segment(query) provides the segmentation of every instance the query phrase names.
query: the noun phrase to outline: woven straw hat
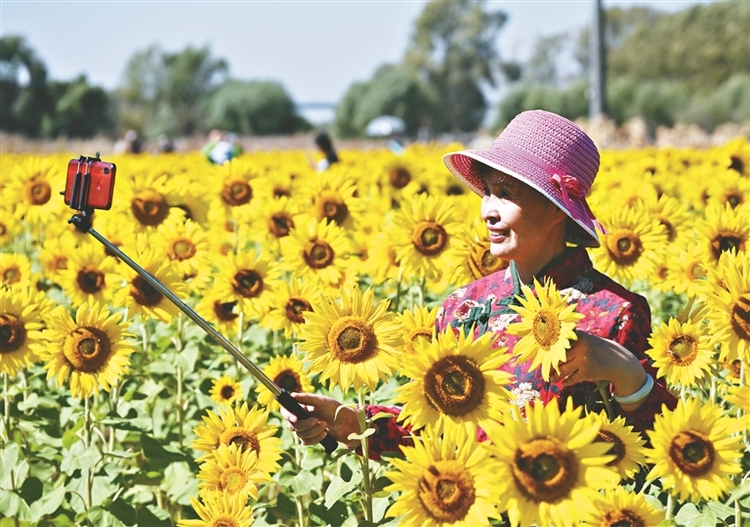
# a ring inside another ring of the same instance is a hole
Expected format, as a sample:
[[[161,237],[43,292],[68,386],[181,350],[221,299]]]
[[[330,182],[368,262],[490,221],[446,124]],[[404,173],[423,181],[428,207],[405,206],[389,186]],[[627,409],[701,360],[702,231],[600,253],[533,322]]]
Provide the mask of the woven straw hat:
[[[605,232],[591,211],[585,199],[589,192],[599,168],[600,156],[595,144],[576,124],[556,114],[541,110],[533,110],[518,114],[508,125],[488,149],[468,150],[445,154],[443,161],[452,174],[478,195],[484,196],[482,183],[476,171],[478,162],[487,165],[519,180],[541,193],[567,214],[579,228],[569,229],[568,241],[585,246],[596,247],[600,245],[597,229]]]

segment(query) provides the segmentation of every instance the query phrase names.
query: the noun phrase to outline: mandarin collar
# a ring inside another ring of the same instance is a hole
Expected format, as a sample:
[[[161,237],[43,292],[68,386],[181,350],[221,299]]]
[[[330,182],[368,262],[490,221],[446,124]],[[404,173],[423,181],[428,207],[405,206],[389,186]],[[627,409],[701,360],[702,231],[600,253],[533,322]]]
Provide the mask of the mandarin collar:
[[[556,285],[558,291],[572,286],[576,283],[579,276],[593,267],[593,265],[585,248],[581,247],[567,247],[564,251],[547,263],[534,277],[542,284],[544,278],[551,278]],[[516,267],[514,262],[511,262],[511,272],[514,288],[514,294],[521,294],[520,281]],[[528,284],[533,290],[533,279],[532,284]]]

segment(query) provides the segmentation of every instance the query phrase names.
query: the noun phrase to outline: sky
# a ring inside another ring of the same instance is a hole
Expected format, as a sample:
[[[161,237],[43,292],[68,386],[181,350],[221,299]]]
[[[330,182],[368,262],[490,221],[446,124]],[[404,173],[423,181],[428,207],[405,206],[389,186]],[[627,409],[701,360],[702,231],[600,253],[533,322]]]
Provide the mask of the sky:
[[[84,73],[89,82],[110,90],[120,86],[127,61],[136,53],[156,43],[167,52],[179,52],[189,45],[195,47],[209,46],[212,56],[227,60],[231,77],[243,80],[271,80],[281,82],[296,103],[337,102],[353,82],[368,80],[380,64],[398,62],[406,49],[414,22],[427,2],[423,0],[304,0],[288,1],[226,0],[222,1],[158,0],[0,0],[0,36],[22,35],[46,65],[49,79],[65,81]],[[490,1],[487,9],[504,11],[510,16],[499,37],[498,48],[504,60],[525,60],[538,37],[576,30],[589,23],[594,7],[594,0]],[[660,0],[621,1],[605,0],[604,6],[646,5],[664,11],[673,12],[704,1]]]

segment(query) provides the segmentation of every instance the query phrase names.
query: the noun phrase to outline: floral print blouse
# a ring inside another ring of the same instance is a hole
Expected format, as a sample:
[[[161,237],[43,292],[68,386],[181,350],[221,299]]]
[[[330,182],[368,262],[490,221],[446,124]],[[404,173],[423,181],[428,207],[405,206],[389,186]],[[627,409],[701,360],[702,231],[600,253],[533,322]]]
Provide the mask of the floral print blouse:
[[[647,372],[656,378],[655,371],[645,353],[651,330],[649,306],[644,298],[628,290],[594,269],[587,252],[584,248],[570,247],[537,274],[540,284],[546,276],[555,282],[562,295],[568,294],[568,300],[577,302],[576,311],[585,316],[577,323],[577,329],[621,344],[638,358]],[[508,354],[512,352],[519,337],[505,333],[507,326],[521,319],[509,306],[522,291],[513,264],[507,268],[474,282],[449,294],[438,313],[436,325],[438,333],[449,327],[455,332],[469,331],[473,325],[476,338],[489,330],[497,334],[495,346],[508,348]],[[502,369],[514,375],[514,384],[508,387],[515,396],[515,403],[522,407],[531,402],[541,401],[544,405],[556,399],[561,405],[570,396],[576,406],[584,405],[588,411],[598,412],[604,409],[602,398],[594,382],[584,382],[565,388],[559,383],[543,381],[540,368],[529,372],[530,361],[519,363],[512,359],[503,365]],[[642,404],[632,412],[623,411],[613,399],[612,406],[615,413],[622,416],[639,432],[652,427],[655,416],[665,403],[671,410],[676,404],[676,400],[661,382],[655,382],[654,388]],[[371,438],[370,452],[373,458],[378,459],[381,452],[397,450],[399,445],[409,443],[410,430],[399,425],[395,419],[377,419],[374,424],[378,430]],[[400,409],[393,407],[373,406],[367,408],[368,414],[387,412],[397,416]],[[486,438],[481,430],[478,435],[479,441]]]

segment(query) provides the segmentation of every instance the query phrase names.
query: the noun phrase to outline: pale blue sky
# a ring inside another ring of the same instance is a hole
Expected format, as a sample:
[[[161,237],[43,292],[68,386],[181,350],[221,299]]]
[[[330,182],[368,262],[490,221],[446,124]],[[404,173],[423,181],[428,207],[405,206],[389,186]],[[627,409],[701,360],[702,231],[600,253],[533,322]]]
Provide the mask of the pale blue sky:
[[[69,80],[83,72],[93,84],[112,89],[120,84],[126,63],[133,53],[158,42],[167,51],[180,51],[188,45],[198,46],[209,45],[213,56],[225,58],[229,64],[231,77],[247,80],[259,79],[280,81],[297,102],[337,102],[352,82],[368,79],[379,65],[399,61],[408,42],[413,23],[425,5],[426,0],[328,1],[248,1],[64,0],[58,1],[0,0],[0,35],[23,34],[45,63],[53,80]],[[577,29],[588,23],[593,11],[593,0],[489,1],[488,8],[504,10],[510,17],[497,43],[504,59],[527,59],[536,37]],[[675,11],[700,2],[676,0],[605,1],[605,5],[647,5],[665,11]]]

